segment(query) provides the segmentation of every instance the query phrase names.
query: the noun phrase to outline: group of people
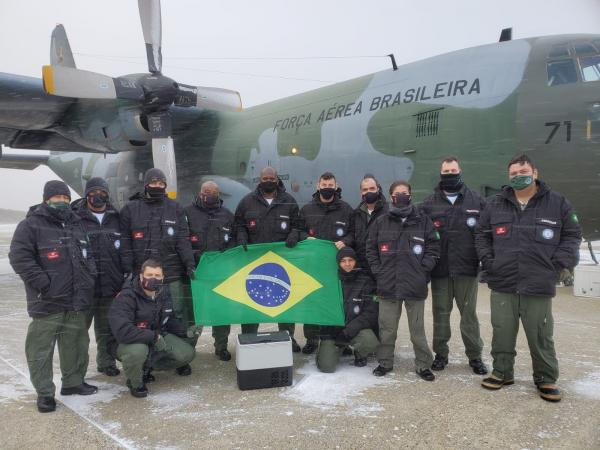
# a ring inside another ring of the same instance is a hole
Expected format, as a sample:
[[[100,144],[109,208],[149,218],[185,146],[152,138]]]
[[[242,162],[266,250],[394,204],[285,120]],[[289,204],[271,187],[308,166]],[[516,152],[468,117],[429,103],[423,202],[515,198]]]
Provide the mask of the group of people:
[[[576,265],[581,233],[577,217],[568,201],[538,178],[537,168],[528,156],[520,155],[508,163],[509,184],[489,203],[464,184],[459,161],[452,156],[441,161],[440,180],[431,195],[418,205],[413,202],[410,183],[400,180],[388,187],[389,202],[375,176],[366,174],[360,182],[361,201],[355,209],[343,200],[334,174],[326,171],[319,179],[312,200],[301,208],[285,188],[273,167],[263,167],[256,189],[244,197],[233,213],[224,207],[216,181],[203,182],[192,204],[184,208],[166,195],[166,177],[158,168],[149,169],[144,176],[144,192],[136,195],[118,213],[111,204],[108,184],[101,178],[92,178],[86,184],[84,197],[72,203],[68,187],[61,181],[50,181],[44,186],[43,203],[32,208],[14,233],[9,256],[11,265],[24,281],[30,322],[25,345],[31,380],[38,394],[37,405],[39,412],[55,411],[55,386],[52,380],[52,356],[58,342],[62,380],[61,395],[91,395],[98,389],[84,381],[88,366],[89,328],[94,321],[97,348],[96,369],[108,376],[120,375],[115,361],[120,360],[133,397],[148,396],[147,384],[155,380],[153,370],[174,370],[180,376],[190,375],[197,341],[202,329],[194,319],[190,285],[202,253],[259,243],[284,242],[290,248],[305,238],[331,240],[338,249],[337,260],[344,301],[345,327],[304,324],[305,345],[301,348],[294,337],[295,324],[279,323],[279,329],[290,332],[293,352],[316,353],[317,367],[324,372],[334,372],[341,355],[354,355],[355,366],[366,366],[368,356],[375,353],[379,363],[372,373],[380,377],[393,370],[395,344],[402,307],[406,309],[417,375],[430,382],[448,364],[451,312],[455,301],[460,313],[460,330],[469,366],[478,375],[488,374],[482,359],[483,346],[476,311],[478,280],[483,274],[491,289],[491,307],[493,372],[481,381],[484,388],[496,390],[512,383],[517,333],[521,317],[532,359],[534,382],[544,400],[559,401],[558,366],[554,348],[551,300],[555,293],[555,284]],[[232,359],[227,347],[230,325],[212,327],[216,357],[224,361]],[[433,325],[433,353],[428,345],[424,324],[424,303],[431,282]],[[260,324],[242,324],[242,333],[257,333]]]

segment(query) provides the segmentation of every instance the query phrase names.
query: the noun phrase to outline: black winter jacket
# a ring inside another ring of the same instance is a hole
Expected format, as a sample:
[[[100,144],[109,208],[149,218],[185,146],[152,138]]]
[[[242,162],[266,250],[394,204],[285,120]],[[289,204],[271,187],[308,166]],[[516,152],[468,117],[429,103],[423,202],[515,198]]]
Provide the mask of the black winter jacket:
[[[31,208],[27,216],[17,227],[10,246],[9,259],[11,266],[24,282],[26,293],[28,314],[35,318],[68,311],[88,310],[92,303],[96,268],[92,257],[88,239],[80,218],[69,210],[64,211],[66,218],[61,220],[52,208],[45,203]]]
[[[370,271],[366,255],[366,243],[369,229],[376,219],[388,211],[388,204],[384,196],[380,193],[379,199],[375,204],[375,208],[371,214],[368,214],[368,208],[366,202],[361,202],[357,208],[353,212],[351,222],[351,226],[353,234],[351,245],[356,252],[359,266]]]
[[[544,182],[537,180],[538,190],[523,211],[519,205],[512,188],[507,186],[486,206],[476,231],[476,248],[484,269],[487,273],[487,280],[490,288],[499,292],[537,296],[554,297],[558,275],[563,268],[571,269],[577,264],[579,247],[581,242],[581,229],[576,215],[571,205],[565,197],[553,191]]]
[[[111,305],[108,318],[113,338],[117,344],[127,344],[140,343],[150,345],[155,341],[157,335],[173,334],[179,337],[185,337],[187,331],[181,321],[175,317],[171,298],[168,286],[164,286],[154,299],[147,297],[142,289],[138,275],[124,286]]]
[[[323,203],[320,198],[320,194],[317,191],[310,202],[302,207],[300,211],[300,222],[302,227],[301,240],[310,237],[337,242],[342,241],[347,245],[351,246],[352,242],[351,218],[353,211],[349,204],[342,200],[339,194],[336,194],[332,202],[328,203]]]
[[[234,214],[226,208],[222,206],[222,200],[219,207],[215,208],[208,208],[204,207],[199,199],[196,199],[194,203],[188,206],[184,210],[187,216],[190,232],[190,240],[196,264],[197,265],[202,255],[206,251],[221,251],[235,246],[235,237],[233,228],[234,224]]]
[[[145,198],[138,194],[137,198],[125,205],[120,214],[120,221],[122,237],[121,242],[121,261],[124,272],[137,274],[145,260],[152,257],[163,262],[166,283],[186,278],[186,270],[195,268],[187,221],[184,211],[177,202],[166,197],[158,200]]]
[[[258,188],[244,197],[237,206],[235,214],[236,241],[237,245],[285,241],[290,233],[296,233],[298,240],[300,236],[299,223],[299,210],[296,200],[287,192],[280,181],[276,194],[270,206]]]
[[[321,339],[335,339],[339,333],[343,332],[346,338],[350,340],[357,336],[362,329],[372,329],[377,336],[378,334],[378,304],[373,299],[375,292],[375,286],[372,279],[364,269],[357,269],[350,273],[340,273],[341,284],[343,292],[345,317],[345,327],[323,326],[320,331]]]
[[[97,274],[95,285],[94,296],[98,298],[103,297],[114,297],[121,288],[123,283],[123,271],[121,267],[120,254],[121,238],[119,218],[119,213],[108,204],[101,224],[89,209],[85,198],[81,198],[72,203],[71,209],[82,219],[82,223],[87,233],[91,247],[91,252],[97,268]]]
[[[377,295],[383,298],[394,299],[424,300],[427,296],[428,290],[429,274],[436,264],[440,254],[440,243],[438,234],[429,218],[413,206],[404,223],[394,208],[378,218],[369,230],[366,248],[368,262],[377,282]]]
[[[441,238],[441,251],[440,258],[431,273],[431,278],[436,278],[464,276],[474,277],[478,274],[479,260],[475,249],[474,238],[474,231],[486,202],[475,192],[463,185],[453,205],[439,186],[434,189],[434,193],[423,201],[419,208],[431,219]]]

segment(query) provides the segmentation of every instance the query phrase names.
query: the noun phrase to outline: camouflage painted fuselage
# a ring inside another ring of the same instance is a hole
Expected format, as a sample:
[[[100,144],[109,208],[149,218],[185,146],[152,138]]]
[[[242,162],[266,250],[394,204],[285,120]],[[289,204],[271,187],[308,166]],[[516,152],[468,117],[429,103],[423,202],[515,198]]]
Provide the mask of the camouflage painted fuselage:
[[[329,170],[336,174],[346,200],[355,205],[359,201],[358,182],[365,173],[374,173],[385,189],[395,179],[410,180],[417,201],[429,194],[439,177],[439,161],[449,154],[459,157],[467,185],[489,196],[507,182],[506,162],[517,152],[527,152],[539,166],[540,177],[568,197],[578,210],[587,238],[600,237],[600,126],[600,81],[584,80],[581,58],[593,58],[600,54],[600,35],[570,35],[517,40],[461,50],[391,69],[248,109],[240,113],[218,113],[194,109],[172,108],[180,201],[190,203],[199,181],[215,178],[221,186],[227,207],[234,208],[238,200],[254,187],[261,168],[267,165],[276,167],[287,188],[301,203],[309,201],[320,173]],[[5,93],[9,83],[0,76],[0,142],[16,147],[74,150],[67,144],[58,144],[58,138],[99,153],[55,153],[47,164],[80,193],[87,178],[100,175],[109,179],[114,198],[122,205],[132,193],[141,189],[141,175],[152,163],[150,136],[136,107],[125,102],[69,101],[55,120],[42,128],[52,134],[55,144],[49,138],[32,146],[25,132],[10,135],[10,130],[31,130],[32,126],[10,127],[11,107]],[[550,75],[569,60],[575,69],[575,79],[558,82]]]

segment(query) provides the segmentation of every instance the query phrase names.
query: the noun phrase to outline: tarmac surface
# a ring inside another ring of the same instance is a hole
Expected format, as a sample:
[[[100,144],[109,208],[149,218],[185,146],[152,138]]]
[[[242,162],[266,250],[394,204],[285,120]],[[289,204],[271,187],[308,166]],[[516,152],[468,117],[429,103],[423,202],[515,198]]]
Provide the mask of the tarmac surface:
[[[29,382],[23,343],[28,325],[22,281],[12,272],[7,260],[8,245],[14,226],[0,225],[0,426],[0,449],[30,448],[59,449],[131,448],[150,449],[207,448],[215,449],[416,448],[600,449],[600,299],[573,297],[571,288],[560,288],[554,301],[555,339],[561,372],[559,384],[563,391],[563,401],[555,405],[539,399],[531,375],[531,364],[524,332],[519,332],[514,385],[493,393],[480,387],[481,377],[473,374],[468,366],[458,328],[458,311],[454,310],[450,365],[431,383],[423,381],[414,373],[413,358],[405,316],[401,320],[393,372],[380,379],[370,374],[377,363],[370,357],[368,367],[355,368],[351,357],[342,359],[336,374],[321,374],[316,368],[313,355],[294,354],[294,383],[293,387],[248,391],[239,391],[236,384],[235,353],[231,362],[221,362],[214,356],[210,329],[204,331],[199,341],[191,377],[180,377],[173,373],[156,372],[157,381],[149,385],[150,395],[145,399],[132,398],[126,387],[124,374],[110,378],[96,372],[93,333],[87,381],[100,387],[99,394],[87,397],[57,397],[58,407],[54,414],[38,414],[35,404],[36,396]],[[484,360],[490,365],[489,347],[492,333],[489,314],[489,289],[480,284],[478,310],[484,342]],[[426,329],[431,344],[431,302],[427,299]],[[57,351],[54,367],[57,390],[61,388]],[[229,348],[234,353],[234,334],[240,327],[233,327]],[[299,326],[296,333],[301,346],[304,341]],[[261,326],[261,330],[277,328],[270,324]]]

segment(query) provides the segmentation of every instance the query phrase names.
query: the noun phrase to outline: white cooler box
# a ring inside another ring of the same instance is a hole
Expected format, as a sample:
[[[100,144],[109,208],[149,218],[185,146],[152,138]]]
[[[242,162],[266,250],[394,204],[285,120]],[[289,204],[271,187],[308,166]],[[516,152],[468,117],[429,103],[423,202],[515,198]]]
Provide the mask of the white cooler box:
[[[574,272],[574,295],[581,297],[600,297],[600,265],[588,265],[581,264],[576,266]]]
[[[291,386],[293,377],[293,363],[291,339],[287,331],[239,334],[236,343],[236,362],[238,387],[242,390],[277,387]]]

